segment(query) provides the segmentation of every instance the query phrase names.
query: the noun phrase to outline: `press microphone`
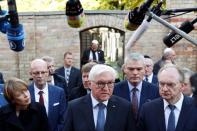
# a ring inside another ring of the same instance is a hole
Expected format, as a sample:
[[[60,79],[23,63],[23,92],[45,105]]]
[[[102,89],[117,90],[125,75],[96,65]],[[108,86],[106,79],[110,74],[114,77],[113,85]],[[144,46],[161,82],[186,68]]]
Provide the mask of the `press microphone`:
[[[133,10],[129,12],[125,19],[124,25],[125,23],[125,28],[132,31],[137,29],[141,24],[143,21],[145,17],[145,13],[146,13],[153,2],[155,0],[147,0],[146,2],[139,7],[134,8]]]
[[[174,31],[170,32],[167,36],[166,35],[163,39],[164,44],[168,47],[171,47],[180,40],[182,39],[182,36]],[[188,34],[190,32],[195,28],[194,25],[197,21],[197,18],[195,19],[190,22],[191,21],[186,21],[180,25],[182,26],[179,27],[179,29]]]
[[[83,23],[85,17],[82,6],[79,0],[68,0],[66,4],[66,8],[65,12],[67,19],[68,24],[70,27],[77,28],[81,27]]]
[[[24,34],[23,25],[19,24],[19,22],[17,10],[16,4],[15,0],[6,0],[8,1],[7,5],[8,3],[8,18],[7,33],[6,31],[8,42],[9,40],[9,45],[11,50],[18,52],[23,50],[25,46],[24,39],[25,34],[24,36]]]

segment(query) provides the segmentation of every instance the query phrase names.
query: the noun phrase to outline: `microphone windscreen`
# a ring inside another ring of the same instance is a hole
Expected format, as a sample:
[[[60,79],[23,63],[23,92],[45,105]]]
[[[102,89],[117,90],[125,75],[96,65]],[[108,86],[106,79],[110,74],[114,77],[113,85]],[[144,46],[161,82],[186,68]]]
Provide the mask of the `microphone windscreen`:
[[[21,24],[17,25],[19,26],[14,28],[9,24],[8,23],[7,30],[7,36],[9,43],[10,49],[14,51],[18,52],[23,50],[25,46],[24,37],[25,36],[24,33],[23,26]]]
[[[135,30],[140,26],[143,21],[145,17],[145,14],[143,14],[138,11],[139,9],[137,6],[135,9],[129,12],[125,18],[124,24],[126,29],[129,30],[134,31]]]
[[[74,28],[78,28],[81,27],[84,21],[85,16],[83,10],[82,6],[79,0],[69,0],[68,2],[67,0],[66,7],[66,13],[68,25]]]

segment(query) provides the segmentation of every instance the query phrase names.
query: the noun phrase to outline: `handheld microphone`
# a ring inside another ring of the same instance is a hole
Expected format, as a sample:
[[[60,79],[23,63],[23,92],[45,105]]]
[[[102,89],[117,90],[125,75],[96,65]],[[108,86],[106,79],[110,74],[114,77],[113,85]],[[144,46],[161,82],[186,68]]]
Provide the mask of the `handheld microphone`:
[[[8,0],[8,14],[9,12],[8,19],[7,32],[6,32],[10,47],[11,50],[18,52],[23,50],[25,46],[24,39],[25,34],[24,36],[24,34],[23,25],[19,24],[19,22],[17,10],[16,4],[15,0]]]
[[[82,27],[81,26],[83,23],[85,17],[82,6],[79,0],[68,0],[66,4],[66,9],[65,13],[67,18],[68,25],[71,27],[76,28]]]
[[[174,31],[170,32],[167,36],[166,35],[163,39],[164,44],[168,47],[171,47],[180,40],[182,39],[182,36]],[[195,19],[190,22],[191,21],[185,21],[184,24],[183,22],[179,28],[181,30],[186,33],[187,33],[191,32],[194,28],[193,24],[194,25],[197,21],[197,18]]]
[[[125,23],[125,28],[132,31],[137,29],[140,25],[145,17],[145,13],[146,13],[153,2],[155,0],[147,0],[146,2],[139,7],[134,8],[133,10],[129,12],[125,19],[124,25]]]

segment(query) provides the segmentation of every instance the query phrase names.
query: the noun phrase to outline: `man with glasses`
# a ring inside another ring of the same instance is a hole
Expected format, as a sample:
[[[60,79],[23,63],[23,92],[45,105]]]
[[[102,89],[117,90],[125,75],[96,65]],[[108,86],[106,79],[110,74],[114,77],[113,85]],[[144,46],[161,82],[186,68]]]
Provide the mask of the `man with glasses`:
[[[196,131],[197,129],[197,109],[193,106],[192,102],[192,98],[185,96],[184,97],[182,93],[183,87],[183,75],[180,69],[179,69],[174,65],[167,65],[160,69],[160,70],[158,74],[159,86],[159,90],[161,98],[158,98],[148,103],[145,103],[142,107],[139,120],[139,131],[192,131]]]
[[[53,85],[47,83],[47,81],[49,73],[48,69],[47,64],[44,60],[40,59],[36,59],[32,61],[30,67],[30,74],[33,79],[33,81],[30,86],[29,84],[29,89],[31,96],[32,101],[34,101],[39,102],[39,103],[44,105],[48,116],[48,120],[49,126],[50,131],[61,131],[65,123],[66,102],[64,91],[63,89]]]
[[[87,95],[69,102],[67,112],[66,119],[66,123],[64,129],[64,131],[136,131],[135,126],[134,117],[132,113],[131,106],[131,104],[127,101],[119,97],[115,96],[112,95],[116,74],[115,70],[111,67],[106,65],[98,64],[94,66],[93,66],[89,74],[89,77],[91,93]]]

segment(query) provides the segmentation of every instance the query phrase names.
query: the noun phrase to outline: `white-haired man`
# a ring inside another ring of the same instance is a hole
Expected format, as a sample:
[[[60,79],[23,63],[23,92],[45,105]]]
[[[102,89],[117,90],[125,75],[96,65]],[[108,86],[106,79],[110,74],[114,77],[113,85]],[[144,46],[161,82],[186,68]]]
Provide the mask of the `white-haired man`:
[[[131,104],[127,101],[119,97],[115,96],[112,95],[116,76],[116,71],[111,67],[106,65],[100,64],[96,64],[98,65],[93,66],[89,74],[90,85],[91,93],[78,99],[69,102],[66,118],[66,123],[64,129],[64,131],[136,131],[135,126],[134,116],[132,113],[132,108]]]
[[[157,75],[160,69],[164,64],[169,63],[175,64],[176,55],[175,51],[171,48],[165,48],[163,54],[162,58],[154,64],[153,68],[153,72],[156,76]]]
[[[90,48],[86,49],[83,53],[81,64],[83,65],[89,62],[104,63],[105,63],[104,54],[104,52],[100,49],[99,48],[99,42],[96,40],[92,40],[92,43]]]

